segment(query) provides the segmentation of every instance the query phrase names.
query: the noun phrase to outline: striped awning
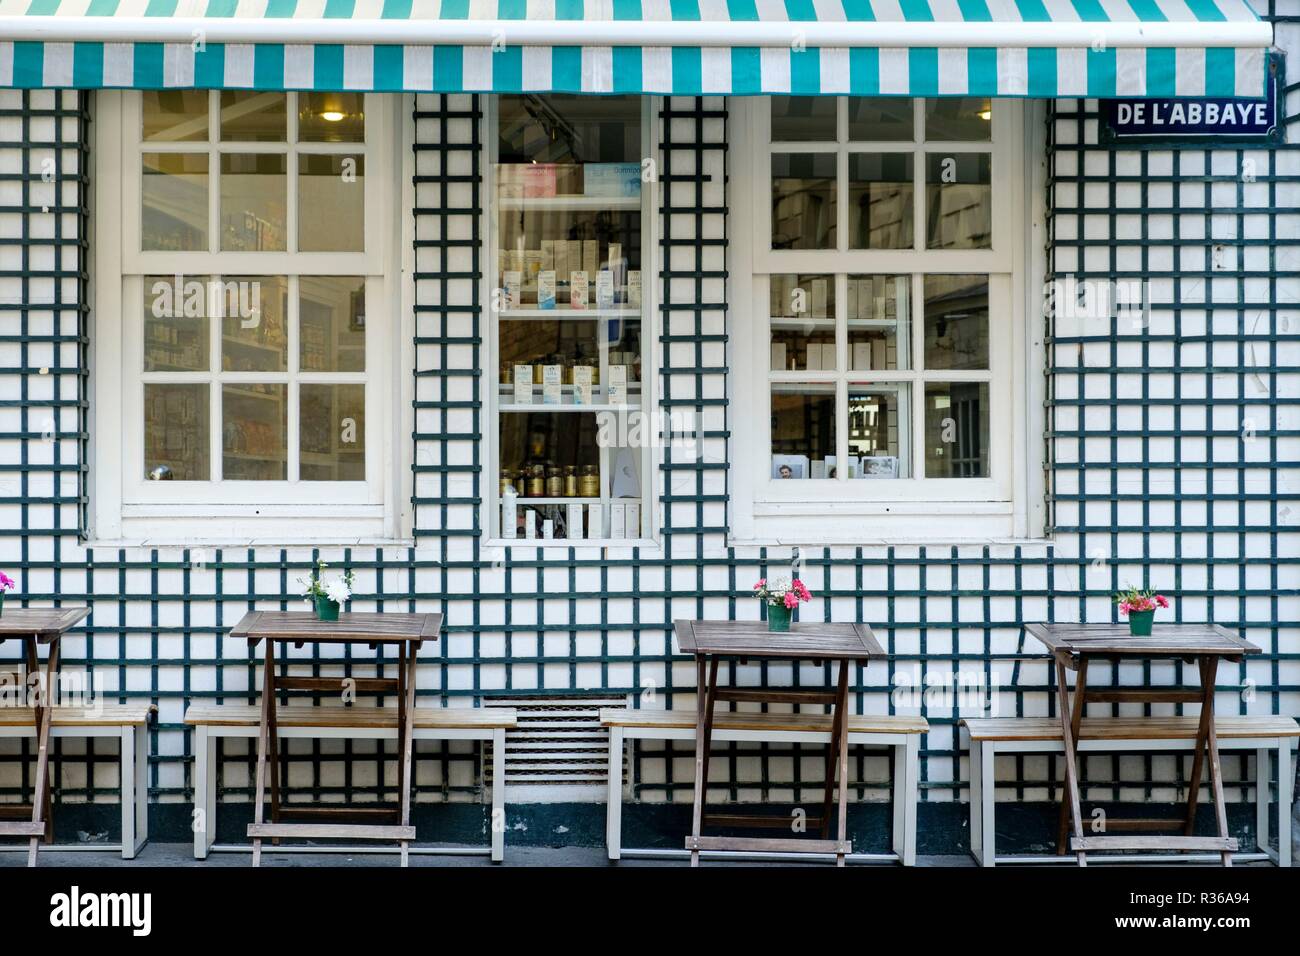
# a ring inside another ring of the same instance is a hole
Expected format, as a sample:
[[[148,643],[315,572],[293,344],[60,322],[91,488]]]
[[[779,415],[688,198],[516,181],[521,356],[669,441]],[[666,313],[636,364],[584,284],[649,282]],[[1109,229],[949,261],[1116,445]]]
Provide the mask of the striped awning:
[[[1243,0],[0,0],[0,87],[225,88],[235,89],[700,94],[794,94],[1162,97],[1262,95],[1272,31]]]

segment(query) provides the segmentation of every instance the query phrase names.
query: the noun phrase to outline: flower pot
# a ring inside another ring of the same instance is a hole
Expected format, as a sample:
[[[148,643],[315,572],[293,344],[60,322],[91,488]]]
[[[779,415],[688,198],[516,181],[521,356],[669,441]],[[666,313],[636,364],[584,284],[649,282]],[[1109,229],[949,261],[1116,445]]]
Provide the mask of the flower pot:
[[[0,589],[0,617],[3,613],[3,609],[5,593],[4,589]]]
[[[767,614],[768,630],[772,632],[784,632],[789,631],[791,619],[791,610],[783,605],[777,605],[769,604],[767,608]]]
[[[317,595],[315,598],[315,608],[318,619],[322,621],[336,621],[339,619],[340,607],[339,603],[334,601],[323,595]]]
[[[1152,627],[1155,610],[1146,611],[1130,611],[1128,616],[1130,628],[1130,635],[1135,636],[1150,636],[1152,632]]]

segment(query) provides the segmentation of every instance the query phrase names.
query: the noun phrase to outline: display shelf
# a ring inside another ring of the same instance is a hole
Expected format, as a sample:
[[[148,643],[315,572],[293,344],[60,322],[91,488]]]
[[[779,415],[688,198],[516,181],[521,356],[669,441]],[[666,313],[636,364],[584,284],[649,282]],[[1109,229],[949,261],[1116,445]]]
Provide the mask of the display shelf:
[[[519,211],[524,210],[545,212],[550,211],[640,211],[642,202],[640,196],[626,197],[576,196],[535,197],[503,197],[498,199],[498,208],[503,211]]]
[[[599,412],[640,411],[640,403],[619,405],[605,404],[580,405],[570,404],[544,404],[539,402],[531,404],[501,404],[497,407],[501,413],[564,412]]]
[[[641,307],[575,309],[568,307],[552,309],[530,308],[504,309],[497,313],[501,319],[516,321],[543,320],[591,320],[603,318],[631,318],[638,319],[642,317]]]

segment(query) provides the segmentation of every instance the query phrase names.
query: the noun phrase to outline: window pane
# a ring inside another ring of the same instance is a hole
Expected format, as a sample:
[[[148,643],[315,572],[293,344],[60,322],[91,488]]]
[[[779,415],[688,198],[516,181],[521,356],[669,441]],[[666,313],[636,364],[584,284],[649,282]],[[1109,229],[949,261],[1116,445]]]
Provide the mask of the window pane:
[[[208,137],[208,112],[209,94],[204,90],[142,91],[143,111],[143,138],[149,141],[172,142],[185,142],[206,141]]]
[[[365,137],[364,97],[359,93],[327,93],[306,92],[298,94],[299,114],[299,142],[363,142]]]
[[[209,328],[207,316],[207,278],[178,276],[144,276],[144,371],[206,371],[210,368],[209,351]]]
[[[298,182],[299,250],[304,251],[362,251],[364,247],[365,206],[364,201],[364,156],[315,155],[301,154],[298,158],[299,169]]]
[[[848,104],[849,138],[853,141],[912,141],[914,121],[913,99],[897,97],[849,97]]]
[[[989,368],[989,324],[988,277],[981,275],[929,275],[924,278],[924,349],[925,369],[983,370]]]
[[[221,207],[222,225],[221,248],[226,251],[282,251],[286,249],[287,217],[286,156],[282,154],[221,154]]]
[[[804,142],[808,141],[833,142],[837,141],[837,99],[833,97],[809,96],[772,96],[771,101],[771,141],[776,142]]]
[[[365,387],[361,384],[301,384],[300,389],[299,418],[300,464],[300,479],[306,481],[365,481]]]
[[[617,404],[634,406],[640,403],[641,361],[641,322],[634,319],[610,320],[604,323],[555,319],[503,319],[499,326],[500,345],[499,392],[502,405],[529,404],[595,405],[609,404],[608,384],[602,380],[601,352],[607,356],[606,376],[618,375],[622,393],[614,397]],[[560,388],[548,391],[545,387],[548,366],[557,371]],[[527,368],[516,387],[516,369]]]
[[[892,249],[911,248],[913,244],[913,157],[911,153],[857,153],[849,155],[849,225],[850,247],[857,249]]]
[[[770,277],[770,361],[772,370],[836,370],[837,363],[835,326],[836,322],[835,277],[831,275],[806,275],[778,274]]]
[[[286,142],[286,97],[284,93],[240,91],[222,91],[221,96],[221,140],[226,141],[253,142]]]
[[[208,154],[183,154],[143,153],[142,158],[142,249],[146,251],[206,251],[208,247]]]
[[[793,479],[824,478],[835,467],[836,427],[834,385],[773,385],[771,395],[771,452],[770,477],[774,479]]]
[[[987,153],[946,154],[932,153],[927,156],[927,190],[926,199],[928,248],[991,248],[991,156]]]
[[[972,383],[927,383],[925,391],[925,478],[942,478],[989,477],[988,423],[989,407],[989,387],[986,382]]]
[[[910,476],[910,414],[908,408],[909,385],[873,386],[850,385],[848,399],[849,478],[880,479],[905,478]]]
[[[511,481],[521,498],[598,498],[610,494],[606,483],[610,477],[601,473],[602,460],[596,413],[538,411],[500,414],[501,432],[499,458],[502,479]]]
[[[925,137],[929,141],[985,142],[991,140],[991,104],[988,98],[948,97],[941,99],[927,100],[925,108]]]
[[[836,158],[834,154],[803,154],[773,153],[772,158],[772,249],[830,249],[836,246]]]
[[[910,367],[910,276],[861,276],[849,275],[847,279],[847,312],[849,368],[856,371],[906,369]]]
[[[304,277],[299,279],[299,369],[305,372],[342,371],[363,371],[365,367],[365,283],[362,277]]]
[[[285,371],[287,367],[287,326],[286,322],[288,283],[286,278],[269,276],[237,277],[224,277],[216,297],[222,317],[222,368],[226,371]]]
[[[224,479],[229,480],[287,480],[287,386],[283,384],[260,384],[231,383],[222,386],[223,429],[222,436]]]
[[[192,384],[148,383],[144,385],[145,445],[144,477],[153,480],[206,481],[210,478],[209,457],[209,386],[205,383]]]

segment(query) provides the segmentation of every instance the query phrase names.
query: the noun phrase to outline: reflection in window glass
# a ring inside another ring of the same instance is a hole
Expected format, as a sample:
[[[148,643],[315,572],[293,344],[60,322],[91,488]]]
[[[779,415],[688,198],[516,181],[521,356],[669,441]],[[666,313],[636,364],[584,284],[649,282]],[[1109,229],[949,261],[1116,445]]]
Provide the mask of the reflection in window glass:
[[[364,156],[353,156],[301,154],[298,159],[298,246],[300,251],[363,251],[365,217],[364,194]]]
[[[141,246],[144,251],[206,251],[208,247],[208,200],[209,170],[207,154],[184,154],[144,153],[142,157],[142,223]]]
[[[993,159],[987,152],[932,153],[926,156],[926,208],[928,245],[932,248],[990,248],[993,244]]]
[[[987,153],[931,153],[927,155],[926,200],[928,248],[936,249],[991,248],[992,217],[991,156]]]
[[[221,249],[225,251],[282,251],[286,250],[287,216],[286,156],[282,154],[242,154],[222,153],[221,158]]]
[[[858,142],[913,141],[914,112],[912,99],[896,97],[849,97],[848,103],[849,140]]]
[[[165,142],[195,142],[208,140],[209,122],[208,113],[209,93],[204,90],[149,90],[141,92],[143,115],[142,126],[143,138],[148,141]]]
[[[221,92],[221,107],[220,128],[222,141],[255,142],[286,142],[287,97],[282,93],[226,90]]]
[[[927,275],[924,280],[924,360],[926,369],[984,370],[989,368],[989,318],[988,277],[981,275]]]
[[[222,389],[222,433],[223,475],[226,480],[286,480],[288,467],[287,434],[287,386],[282,384],[241,383],[223,384]]]
[[[365,417],[364,384],[301,384],[300,389],[299,416],[300,476],[303,481],[363,481],[365,477]]]
[[[641,98],[625,96],[586,96],[563,94],[500,96],[498,108],[499,162],[503,164],[529,164],[570,166],[588,163],[641,163]],[[557,181],[570,185],[559,194],[584,194],[581,168],[557,171]]]
[[[812,371],[835,370],[837,366],[835,323],[836,316],[835,277],[831,275],[809,275],[778,274],[770,276],[770,325],[771,335],[770,358],[772,370],[807,370]]]
[[[907,402],[908,385],[863,386],[850,384],[848,402],[849,478],[886,479],[909,477],[910,459],[908,436],[910,420]]]
[[[932,142],[988,142],[991,138],[991,104],[989,99],[974,97],[947,97],[925,101],[925,138]]]
[[[332,277],[304,276],[299,279],[299,370],[306,372],[363,371],[365,367],[365,283],[363,277]]]
[[[771,386],[771,452],[770,477],[775,480],[825,478],[836,469],[836,450],[835,385],[778,385]]]
[[[205,278],[178,276],[144,276],[144,358],[143,371],[207,371],[209,367],[209,329],[207,315],[207,292],[209,285]]]
[[[836,158],[834,154],[818,153],[773,153],[772,158],[772,249],[831,249],[836,247]]]
[[[206,481],[210,479],[209,455],[209,386],[205,383],[194,384],[148,383],[144,385],[144,477],[151,480]]]
[[[911,153],[856,153],[849,156],[849,225],[850,247],[857,249],[892,249],[911,248],[913,244],[913,157]]]
[[[837,138],[837,100],[833,97],[807,96],[772,96],[771,101],[771,141],[776,142],[835,142]]]
[[[848,275],[847,280],[847,312],[849,367],[853,371],[909,369],[910,289],[910,276],[864,275]]]
[[[287,369],[287,327],[286,322],[288,286],[286,277],[266,276],[222,277],[219,297],[215,296],[222,314],[222,368],[226,371],[283,371]]]
[[[320,92],[303,92],[298,94],[299,127],[297,139],[301,142],[352,142],[359,143],[364,141],[365,120],[362,93]]]
[[[987,382],[955,383],[927,383],[925,390],[925,478],[956,478],[989,477],[989,386]]]

